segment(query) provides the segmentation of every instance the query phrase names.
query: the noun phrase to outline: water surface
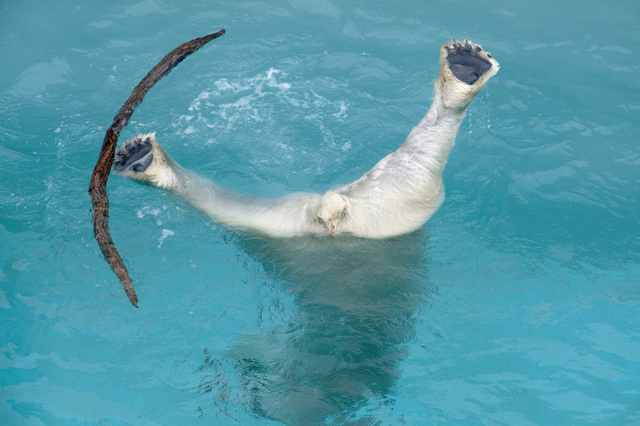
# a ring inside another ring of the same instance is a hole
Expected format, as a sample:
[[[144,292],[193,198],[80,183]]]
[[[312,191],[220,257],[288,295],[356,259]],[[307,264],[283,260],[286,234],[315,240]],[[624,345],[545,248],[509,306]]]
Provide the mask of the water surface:
[[[20,1],[3,4],[0,17],[0,287],[0,424],[79,424],[294,424],[637,424],[640,420],[640,254],[638,201],[640,197],[638,17],[638,2],[381,2],[312,1],[192,2],[118,0],[106,3]],[[187,59],[149,93],[120,139],[151,131],[179,162],[229,188],[253,195],[278,196],[294,191],[321,191],[352,181],[401,144],[430,104],[440,45],[454,37],[479,42],[501,63],[501,70],[470,108],[444,172],[448,199],[422,230],[384,241],[340,237],[279,240],[231,230],[213,222],[167,194],[113,176],[108,183],[113,237],[129,268],[140,299],[140,309],[133,309],[93,240],[88,184],[107,126],[137,83],[166,53],[184,41],[224,28],[228,33]]]

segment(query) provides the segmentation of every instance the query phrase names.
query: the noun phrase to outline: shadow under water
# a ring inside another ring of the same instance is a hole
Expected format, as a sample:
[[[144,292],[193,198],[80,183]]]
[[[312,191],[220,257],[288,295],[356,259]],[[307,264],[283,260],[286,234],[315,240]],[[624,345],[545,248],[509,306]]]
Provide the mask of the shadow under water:
[[[358,413],[359,409],[393,401],[394,386],[401,374],[399,363],[406,358],[406,343],[414,336],[414,324],[420,310],[426,308],[434,288],[429,282],[427,266],[428,260],[428,233],[424,229],[408,235],[386,240],[376,240],[341,236],[276,239],[252,235],[234,235],[234,244],[261,264],[270,281],[276,283],[277,292],[290,295],[290,301],[267,300],[280,314],[262,314],[261,334],[244,335],[228,349],[223,359],[214,359],[205,348],[205,361],[196,373],[203,374],[198,391],[211,393],[216,410],[229,411],[223,407],[241,405],[255,417],[275,419],[286,424],[301,425],[330,422],[369,424],[372,419]]]

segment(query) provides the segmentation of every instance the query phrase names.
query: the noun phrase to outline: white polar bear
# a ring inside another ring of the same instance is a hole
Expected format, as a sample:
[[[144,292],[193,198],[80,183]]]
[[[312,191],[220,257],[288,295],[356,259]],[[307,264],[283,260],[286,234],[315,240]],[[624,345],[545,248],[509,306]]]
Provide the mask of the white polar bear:
[[[434,87],[434,99],[426,115],[410,133],[404,144],[396,151],[386,156],[361,178],[350,184],[336,188],[324,194],[300,193],[277,199],[267,199],[240,195],[182,168],[158,144],[154,133],[136,136],[117,151],[114,167],[116,173],[130,179],[149,183],[157,187],[171,192],[218,221],[233,227],[252,230],[275,237],[289,237],[307,234],[332,234],[347,233],[362,237],[383,238],[411,232],[421,227],[436,211],[444,200],[443,170],[468,107],[487,83],[499,70],[499,63],[478,45],[467,41],[459,42],[455,39],[441,47],[440,72]]]

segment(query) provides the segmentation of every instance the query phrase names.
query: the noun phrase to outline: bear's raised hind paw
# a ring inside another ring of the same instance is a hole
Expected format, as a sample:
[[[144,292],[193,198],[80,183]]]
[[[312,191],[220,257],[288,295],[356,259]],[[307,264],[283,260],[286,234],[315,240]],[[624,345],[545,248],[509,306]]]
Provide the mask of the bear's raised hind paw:
[[[449,67],[454,76],[459,80],[469,85],[473,85],[480,77],[492,67],[491,55],[479,45],[465,40],[462,43],[454,39],[445,46],[447,53],[446,59],[450,65]]]

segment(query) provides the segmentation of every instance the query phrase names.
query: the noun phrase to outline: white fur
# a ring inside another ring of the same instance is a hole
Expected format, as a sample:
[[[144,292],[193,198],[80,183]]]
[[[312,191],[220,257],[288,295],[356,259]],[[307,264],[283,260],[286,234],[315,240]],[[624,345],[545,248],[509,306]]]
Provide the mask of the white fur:
[[[447,59],[448,49],[458,42],[454,40],[441,47],[440,74],[435,83],[433,103],[425,116],[411,132],[403,145],[396,151],[388,155],[357,181],[329,191],[323,195],[302,193],[278,199],[266,199],[244,196],[220,187],[214,183],[185,170],[169,157],[156,141],[155,134],[140,135],[142,139],[151,138],[153,162],[144,173],[120,172],[123,176],[135,180],[145,181],[179,196],[214,219],[233,227],[248,229],[276,237],[287,237],[308,234],[330,234],[347,233],[363,237],[378,238],[390,237],[414,231],[423,225],[439,208],[444,199],[443,171],[468,106],[500,67],[484,50],[477,54],[493,65],[472,85],[461,82],[452,74]]]

